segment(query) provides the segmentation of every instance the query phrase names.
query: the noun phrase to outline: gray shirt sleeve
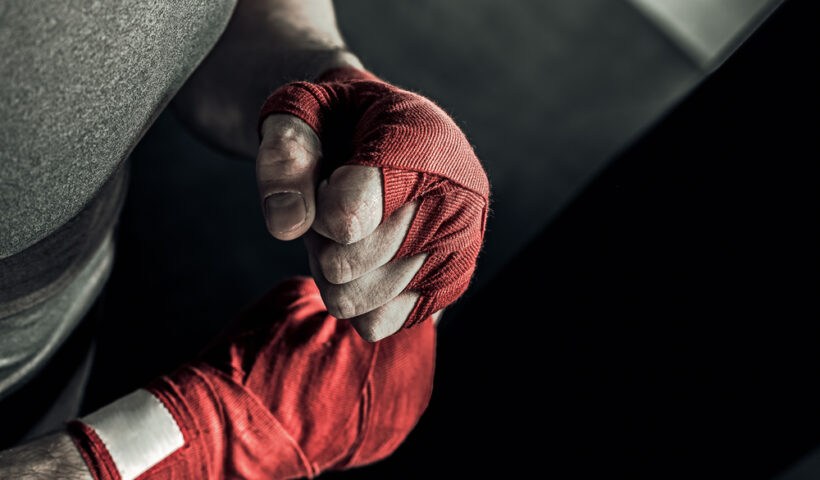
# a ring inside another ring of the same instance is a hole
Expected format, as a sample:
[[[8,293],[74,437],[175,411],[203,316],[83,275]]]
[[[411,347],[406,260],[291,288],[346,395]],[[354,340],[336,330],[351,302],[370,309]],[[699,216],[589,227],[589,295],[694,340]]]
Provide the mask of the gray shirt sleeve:
[[[79,213],[133,149],[150,125],[220,37],[232,14],[235,0],[138,0],[109,1],[71,0],[3,0],[0,4],[0,259],[12,256],[46,237]]]

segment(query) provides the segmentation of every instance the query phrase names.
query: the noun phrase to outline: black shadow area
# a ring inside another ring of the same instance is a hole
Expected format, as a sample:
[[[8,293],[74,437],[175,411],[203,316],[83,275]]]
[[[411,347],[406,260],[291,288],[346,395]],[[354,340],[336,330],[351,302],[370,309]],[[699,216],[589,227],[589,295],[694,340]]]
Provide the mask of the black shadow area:
[[[436,386],[429,410],[401,449],[387,461],[353,472],[330,475],[363,478],[519,478],[770,478],[820,443],[820,337],[818,333],[818,213],[817,138],[816,9],[811,1],[787,1],[736,54],[651,131],[616,159],[554,223],[482,290],[455,310],[440,338]]]

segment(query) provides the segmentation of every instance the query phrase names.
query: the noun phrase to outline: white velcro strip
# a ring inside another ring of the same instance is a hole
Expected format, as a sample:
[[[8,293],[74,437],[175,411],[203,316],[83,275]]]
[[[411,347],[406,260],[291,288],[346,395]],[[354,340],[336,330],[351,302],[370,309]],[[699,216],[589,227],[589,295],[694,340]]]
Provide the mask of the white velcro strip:
[[[133,480],[184,445],[184,438],[180,429],[171,415],[160,400],[146,390],[138,390],[119,399],[80,420],[94,429],[112,457],[123,480]]]

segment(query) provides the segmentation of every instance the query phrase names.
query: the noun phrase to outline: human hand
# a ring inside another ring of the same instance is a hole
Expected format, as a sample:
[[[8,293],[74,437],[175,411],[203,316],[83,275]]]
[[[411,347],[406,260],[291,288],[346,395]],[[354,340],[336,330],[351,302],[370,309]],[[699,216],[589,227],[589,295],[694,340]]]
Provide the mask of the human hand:
[[[377,344],[363,341],[348,322],[327,315],[313,280],[296,278],[283,282],[245,311],[195,361],[189,362],[138,390],[69,425],[69,431],[93,478],[100,480],[163,478],[203,480],[233,478],[250,480],[312,478],[327,470],[341,470],[368,464],[390,456],[412,430],[427,407],[432,392],[435,363],[436,330],[428,323],[399,333]]]
[[[423,320],[455,300],[467,288],[481,244],[487,212],[489,189],[486,176],[464,135],[443,111],[422,96],[395,88],[360,70],[345,68],[328,71],[316,85],[302,82],[285,86],[270,97],[263,110],[260,131],[261,142],[257,159],[257,179],[269,232],[278,239],[290,240],[304,235],[312,271],[330,314],[349,319],[362,337],[373,342]]]
[[[398,330],[405,321],[420,295],[416,292],[402,292],[421,266],[427,255],[421,254],[393,260],[406,236],[416,211],[416,201],[402,207],[380,225],[383,213],[382,173],[378,167],[347,165],[338,168],[315,188],[321,157],[319,137],[305,122],[294,116],[286,114],[272,114],[262,124],[263,138],[257,163],[257,177],[264,202],[265,217],[270,234],[281,240],[290,240],[303,236],[308,253],[311,270],[322,292],[322,296],[330,313],[338,318],[349,318],[363,338],[373,341],[387,336]]]

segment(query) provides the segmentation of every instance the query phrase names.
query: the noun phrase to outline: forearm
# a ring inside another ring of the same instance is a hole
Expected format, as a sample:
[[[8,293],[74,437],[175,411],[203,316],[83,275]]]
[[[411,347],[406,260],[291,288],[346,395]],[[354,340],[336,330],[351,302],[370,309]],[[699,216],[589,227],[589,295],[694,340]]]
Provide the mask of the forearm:
[[[254,157],[257,149],[256,124],[260,107],[270,92],[289,81],[315,78],[323,71],[336,66],[351,66],[362,68],[358,58],[347,50],[337,27],[332,2],[328,0],[240,0],[229,25],[217,45],[175,98],[174,107],[179,116],[192,130],[214,146],[243,156]]]
[[[82,457],[67,434],[61,433],[44,437],[24,445],[0,452],[0,478],[7,479],[32,480],[49,479],[72,480],[91,480],[92,477]]]
[[[239,0],[235,17],[246,27],[256,28],[255,34],[262,36],[268,41],[285,47],[310,45],[322,48],[344,47],[344,43],[338,30],[332,2],[328,0]]]
[[[349,322],[328,315],[314,281],[299,277],[282,283],[252,306],[196,361],[185,365],[69,425],[66,433],[51,435],[17,448],[0,452],[0,479],[35,479],[92,480],[87,464],[94,472],[94,479],[151,478],[156,472],[163,478],[218,479],[231,472],[248,480],[313,477],[323,470],[353,468],[385,458],[403,441],[427,407],[433,384],[436,336],[430,321],[376,343],[362,341]]]

